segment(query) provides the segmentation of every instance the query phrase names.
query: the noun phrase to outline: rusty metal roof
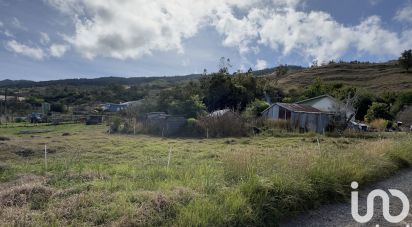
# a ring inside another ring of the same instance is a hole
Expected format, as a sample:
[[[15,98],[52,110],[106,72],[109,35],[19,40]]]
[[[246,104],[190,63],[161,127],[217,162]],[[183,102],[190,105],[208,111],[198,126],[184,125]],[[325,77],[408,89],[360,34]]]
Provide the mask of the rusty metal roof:
[[[300,112],[317,113],[321,113],[324,112],[311,106],[302,104],[288,103],[275,103],[278,105],[288,110],[295,112]]]

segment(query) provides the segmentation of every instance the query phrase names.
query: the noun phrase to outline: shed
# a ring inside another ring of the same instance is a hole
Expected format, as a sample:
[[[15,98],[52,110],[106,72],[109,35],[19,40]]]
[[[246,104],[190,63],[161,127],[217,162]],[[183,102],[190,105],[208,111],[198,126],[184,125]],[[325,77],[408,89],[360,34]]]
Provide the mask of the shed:
[[[178,133],[181,129],[186,123],[186,118],[182,116],[169,115],[164,112],[152,112],[146,114],[146,126],[160,133],[165,136],[173,135],[174,134]]]
[[[326,132],[330,122],[330,115],[332,114],[327,113],[308,105],[297,104],[285,103],[275,103],[262,112],[262,116],[270,119],[279,120],[286,120],[290,122],[291,128],[296,129],[300,131],[314,131],[320,133]]]
[[[141,104],[142,102],[142,100],[138,100],[136,101],[132,101],[124,102],[119,104],[111,103],[107,103],[102,105],[102,109],[105,111],[110,112],[119,112],[125,110],[130,107],[135,106],[137,106]]]
[[[87,117],[86,121],[86,125],[91,125],[102,124],[104,120],[104,116],[100,115],[91,115]]]

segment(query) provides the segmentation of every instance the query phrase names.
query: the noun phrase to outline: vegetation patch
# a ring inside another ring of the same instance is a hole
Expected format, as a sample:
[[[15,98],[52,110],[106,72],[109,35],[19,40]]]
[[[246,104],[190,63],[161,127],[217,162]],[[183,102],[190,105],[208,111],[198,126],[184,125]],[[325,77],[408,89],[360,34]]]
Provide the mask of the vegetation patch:
[[[20,156],[22,157],[26,157],[33,156],[35,153],[35,151],[29,148],[20,148],[18,149],[14,152],[15,154]]]
[[[350,192],[350,182],[357,181],[363,187],[374,181],[390,176],[398,170],[412,165],[412,147],[410,134],[402,133],[375,132],[367,136],[359,132],[347,134],[324,136],[311,133],[301,134],[285,131],[281,137],[260,135],[243,138],[218,138],[200,139],[164,138],[142,135],[107,134],[104,126],[58,125],[54,131],[34,138],[18,134],[18,140],[5,141],[5,149],[0,151],[0,155],[6,167],[0,175],[3,182],[0,186],[1,202],[0,222],[6,225],[26,225],[43,226],[47,225],[66,226],[102,225],[111,226],[275,226],[282,220],[326,203],[349,200]],[[20,146],[16,143],[24,143],[25,147],[41,151],[42,144],[59,151],[49,157],[46,170],[43,155],[32,155],[22,159],[12,152]],[[8,128],[0,131],[7,136],[15,133]],[[70,132],[73,136],[61,137],[61,132]]]
[[[9,138],[4,136],[0,136],[0,141],[7,141],[11,139]]]
[[[21,207],[27,204],[30,204],[30,208],[34,210],[43,209],[45,208],[49,199],[53,193],[52,189],[41,184],[37,182],[32,183],[25,183],[18,185],[13,186],[9,188],[6,188],[0,191],[0,206],[4,207],[8,207],[13,206]]]

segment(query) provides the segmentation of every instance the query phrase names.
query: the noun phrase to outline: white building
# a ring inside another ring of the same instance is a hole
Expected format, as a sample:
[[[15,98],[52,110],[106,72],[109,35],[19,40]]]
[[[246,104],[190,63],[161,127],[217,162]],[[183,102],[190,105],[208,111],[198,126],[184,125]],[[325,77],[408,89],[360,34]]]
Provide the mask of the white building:
[[[350,105],[342,102],[329,95],[325,94],[327,95],[323,95],[316,97],[297,102],[295,103],[298,104],[302,104],[311,106],[324,112],[330,113],[334,113],[345,112],[346,114],[346,118],[349,119],[354,120],[355,118],[355,112],[354,108]]]

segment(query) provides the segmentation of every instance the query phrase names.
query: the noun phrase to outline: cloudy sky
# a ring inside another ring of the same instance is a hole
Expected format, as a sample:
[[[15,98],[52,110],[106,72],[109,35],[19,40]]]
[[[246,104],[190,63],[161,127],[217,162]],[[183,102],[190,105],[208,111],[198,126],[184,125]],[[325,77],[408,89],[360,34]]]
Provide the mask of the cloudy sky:
[[[223,56],[230,58],[233,65],[233,70],[259,69],[284,64],[291,64],[307,66],[315,60],[322,62],[332,60],[341,60],[384,61],[397,58],[402,50],[412,49],[412,0],[232,0],[0,0],[0,79],[16,79],[45,80],[65,78],[88,78],[106,76],[163,76],[199,73],[205,68],[210,72],[216,70],[219,58]]]

